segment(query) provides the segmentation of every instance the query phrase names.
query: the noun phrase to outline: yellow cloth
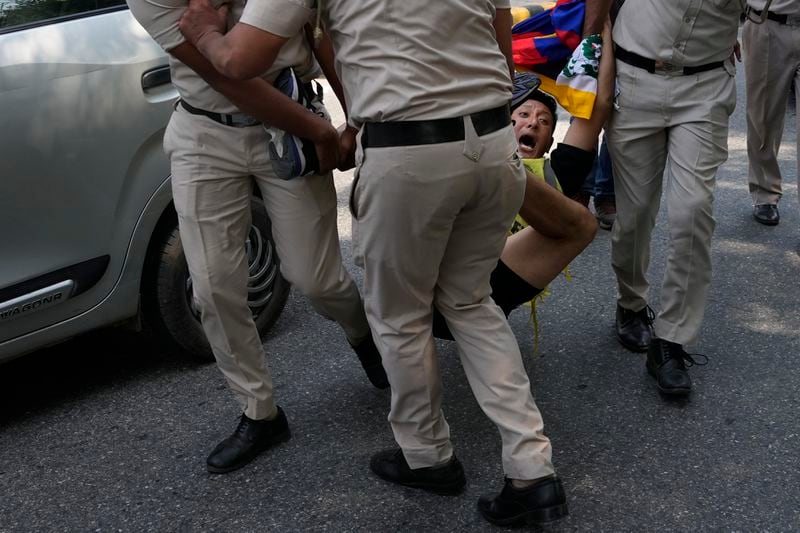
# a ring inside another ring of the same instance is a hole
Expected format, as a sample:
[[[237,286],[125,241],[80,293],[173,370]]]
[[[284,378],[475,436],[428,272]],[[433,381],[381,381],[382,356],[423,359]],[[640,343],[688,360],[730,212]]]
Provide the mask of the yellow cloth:
[[[538,179],[547,182],[547,179],[545,173],[545,158],[526,158],[522,160],[525,169]],[[513,223],[509,231],[509,236],[528,226],[527,222],[518,214],[517,214]],[[552,183],[548,183],[554,187],[561,192],[562,192],[561,186],[555,178]]]
[[[542,12],[547,9],[550,9],[555,6],[555,2],[549,1],[544,2],[539,2],[525,6],[512,6],[511,9],[513,24],[516,24],[534,15]]]

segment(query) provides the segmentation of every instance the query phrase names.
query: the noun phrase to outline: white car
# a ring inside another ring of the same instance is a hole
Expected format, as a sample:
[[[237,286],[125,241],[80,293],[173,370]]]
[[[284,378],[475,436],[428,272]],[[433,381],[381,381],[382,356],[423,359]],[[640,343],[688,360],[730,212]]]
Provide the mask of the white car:
[[[192,292],[171,198],[169,164],[162,150],[162,136],[178,94],[170,83],[166,55],[133,18],[122,0],[0,0],[0,362],[99,327],[119,323],[134,325],[147,324],[165,340],[202,359],[213,358],[193,306]],[[250,267],[250,304],[262,333],[278,318],[288,296],[289,284],[281,277],[265,209],[254,192],[252,226],[246,246]]]

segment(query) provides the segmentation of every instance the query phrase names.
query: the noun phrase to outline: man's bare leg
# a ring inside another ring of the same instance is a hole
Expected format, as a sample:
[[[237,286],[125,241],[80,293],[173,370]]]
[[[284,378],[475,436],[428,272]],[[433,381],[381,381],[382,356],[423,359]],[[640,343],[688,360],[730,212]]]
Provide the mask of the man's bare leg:
[[[592,242],[597,230],[596,218],[586,209],[544,182],[528,174],[525,196],[520,214],[529,226],[508,238],[501,259],[508,267],[534,287],[544,288],[576,257]]]

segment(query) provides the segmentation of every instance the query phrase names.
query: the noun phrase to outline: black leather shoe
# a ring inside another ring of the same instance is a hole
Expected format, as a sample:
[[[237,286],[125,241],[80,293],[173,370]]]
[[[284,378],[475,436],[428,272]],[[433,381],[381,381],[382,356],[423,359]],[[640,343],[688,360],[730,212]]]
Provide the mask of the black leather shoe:
[[[616,313],[616,333],[619,341],[626,349],[636,352],[646,352],[651,342],[653,334],[652,324],[654,319],[654,314],[651,308],[648,306],[639,311],[632,311],[624,308],[617,304]]]
[[[779,224],[780,217],[777,205],[771,204],[761,204],[759,205],[755,205],[753,209],[753,216],[756,221],[767,226],[774,226]]]
[[[386,373],[382,365],[381,356],[370,333],[367,338],[356,346],[351,345],[357,356],[369,380],[375,388],[385,389],[390,386]]]
[[[555,476],[548,476],[525,488],[521,489],[514,488],[511,480],[507,479],[503,489],[498,495],[483,495],[478,502],[478,508],[483,517],[493,524],[504,526],[510,526],[526,524],[531,525],[540,524],[556,520],[568,515],[568,508],[564,489],[559,478]]]
[[[647,354],[646,367],[650,375],[656,379],[658,388],[664,394],[676,396],[687,396],[691,391],[692,383],[686,366],[701,366],[707,364],[707,357],[705,362],[698,362],[680,346],[682,345],[654,337]]]
[[[241,468],[253,460],[257,455],[271,447],[290,438],[290,433],[288,422],[282,409],[278,407],[278,413],[275,419],[269,420],[252,420],[243,414],[238,426],[232,435],[217,445],[207,459],[207,470],[212,473],[226,473]]]
[[[460,493],[465,485],[466,481],[462,466],[454,455],[446,465],[438,467],[431,467],[415,469],[410,468],[403,454],[401,449],[393,449],[380,452],[372,456],[370,463],[370,469],[381,478],[387,481],[408,487],[417,488],[444,495],[454,495]]]

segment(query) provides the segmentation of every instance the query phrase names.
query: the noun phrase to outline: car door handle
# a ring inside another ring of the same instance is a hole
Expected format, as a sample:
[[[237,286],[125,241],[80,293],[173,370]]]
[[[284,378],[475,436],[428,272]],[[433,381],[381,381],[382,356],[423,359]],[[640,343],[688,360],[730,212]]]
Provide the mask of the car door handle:
[[[143,90],[148,90],[162,85],[169,84],[171,81],[170,69],[168,65],[163,65],[147,71],[142,74],[141,86]]]

